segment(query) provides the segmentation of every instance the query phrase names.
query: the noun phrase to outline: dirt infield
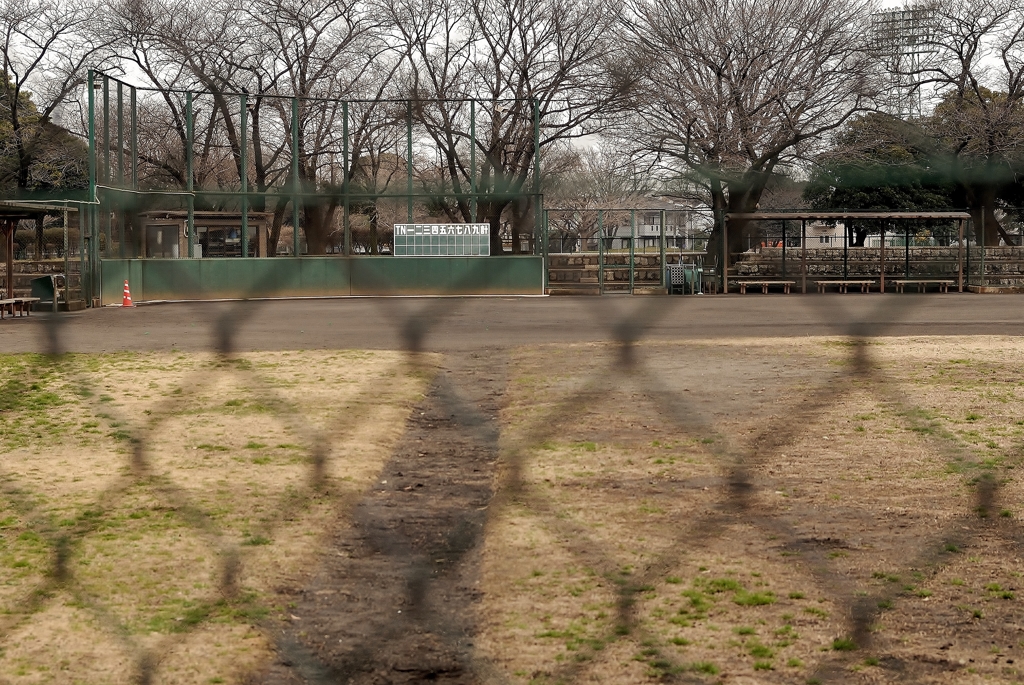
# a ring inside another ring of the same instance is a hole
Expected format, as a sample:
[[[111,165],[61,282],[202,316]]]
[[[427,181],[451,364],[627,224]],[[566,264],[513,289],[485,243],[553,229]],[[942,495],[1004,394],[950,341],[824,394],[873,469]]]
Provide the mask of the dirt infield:
[[[590,303],[489,299],[189,305],[91,312],[56,329],[42,317],[0,332],[7,343],[173,347],[169,352],[5,356],[0,371],[2,461],[0,673],[3,682],[357,683],[918,682],[1019,682],[1024,628],[1020,621],[1024,445],[1024,343],[1008,335],[897,335],[909,329],[1017,332],[1014,298],[806,298],[752,324],[714,322],[706,307],[715,302],[734,318],[782,298]],[[322,344],[355,342],[384,351],[287,351],[309,329]],[[250,346],[276,348],[278,352],[237,352]]]

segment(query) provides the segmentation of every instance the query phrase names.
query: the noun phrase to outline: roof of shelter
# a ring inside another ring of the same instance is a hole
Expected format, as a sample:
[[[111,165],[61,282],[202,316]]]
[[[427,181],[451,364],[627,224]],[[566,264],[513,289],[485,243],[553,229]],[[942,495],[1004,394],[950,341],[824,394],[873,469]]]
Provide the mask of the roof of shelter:
[[[734,212],[725,213],[728,218],[754,221],[761,220],[821,220],[854,219],[970,219],[971,215],[967,212],[959,211],[937,212],[904,212],[882,211],[818,211],[794,211],[790,212],[778,211],[748,213]]]
[[[29,219],[35,218],[42,214],[53,211],[60,211],[77,212],[79,207],[72,205],[36,203],[32,202],[0,201],[0,219],[14,220]]]

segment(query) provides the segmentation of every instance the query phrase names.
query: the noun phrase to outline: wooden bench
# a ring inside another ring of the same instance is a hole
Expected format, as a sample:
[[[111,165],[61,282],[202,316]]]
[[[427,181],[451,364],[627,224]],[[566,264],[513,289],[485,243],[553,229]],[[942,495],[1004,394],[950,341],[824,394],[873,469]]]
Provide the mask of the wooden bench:
[[[5,313],[9,310],[13,318],[15,311],[15,307],[18,301],[15,299],[0,299],[0,319],[4,319]]]
[[[18,310],[23,315],[29,316],[33,305],[41,300],[39,297],[19,297],[14,299],[14,308]]]
[[[918,292],[925,292],[928,285],[937,285],[942,293],[947,293],[949,286],[955,285],[956,281],[950,280],[905,279],[892,281],[896,284],[897,292],[901,293],[904,292],[904,287],[908,285],[918,285]]]
[[[876,280],[821,280],[815,282],[819,293],[824,293],[829,285],[834,285],[839,288],[839,292],[844,293],[848,292],[849,287],[853,286],[855,287],[859,286],[863,293],[869,292],[871,286],[876,284]]]
[[[738,280],[737,283],[739,287],[740,294],[746,294],[746,290],[748,286],[757,287],[761,287],[763,294],[767,294],[769,286],[782,286],[785,294],[790,294],[791,285],[795,285],[796,281],[762,280]]]

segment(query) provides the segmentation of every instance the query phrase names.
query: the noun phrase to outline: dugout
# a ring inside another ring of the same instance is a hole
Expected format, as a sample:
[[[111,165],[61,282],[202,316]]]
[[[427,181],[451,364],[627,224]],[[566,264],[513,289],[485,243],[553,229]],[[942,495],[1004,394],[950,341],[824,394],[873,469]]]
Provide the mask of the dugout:
[[[193,251],[195,258],[225,257],[243,257],[243,217],[241,212],[213,211],[193,211],[191,220],[195,227]],[[188,256],[190,215],[187,211],[151,211],[138,214],[142,233],[139,258],[183,258]],[[247,215],[246,228],[253,239],[247,241],[248,257],[267,257],[267,240],[272,214],[249,211]]]
[[[973,245],[971,214],[961,211],[914,212],[872,211],[844,212],[768,211],[749,213],[725,213],[720,244],[723,260],[730,267],[722,271],[723,292],[729,292],[730,282],[791,283],[800,293],[853,279],[858,283],[870,280],[873,288],[885,293],[888,284],[898,289],[903,285],[930,281],[947,283],[961,292],[972,283],[972,273],[984,282],[986,249]],[[941,243],[919,240],[919,227],[928,223],[948,224],[950,233]],[[872,240],[859,244],[851,240],[851,226],[872,221],[877,231]],[[823,223],[843,226],[838,242],[830,235],[826,242],[809,228]]]

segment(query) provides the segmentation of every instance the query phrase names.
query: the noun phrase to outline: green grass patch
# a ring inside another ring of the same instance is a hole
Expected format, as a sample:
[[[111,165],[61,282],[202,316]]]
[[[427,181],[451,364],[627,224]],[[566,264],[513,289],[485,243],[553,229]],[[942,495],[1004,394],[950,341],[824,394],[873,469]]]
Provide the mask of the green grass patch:
[[[271,540],[263,535],[249,535],[243,540],[242,544],[246,546],[262,546],[271,544]]]
[[[740,591],[735,594],[733,598],[734,603],[741,606],[757,606],[773,604],[777,600],[773,592],[756,592]]]
[[[719,668],[712,662],[703,661],[701,662],[693,662],[687,666],[687,670],[708,675],[717,675],[719,672]]]
[[[714,594],[726,592],[733,592],[742,591],[745,587],[738,581],[731,578],[719,578],[709,580],[706,584],[707,592]]]
[[[832,641],[831,648],[836,651],[853,651],[858,648],[855,642],[849,638],[837,638]]]

